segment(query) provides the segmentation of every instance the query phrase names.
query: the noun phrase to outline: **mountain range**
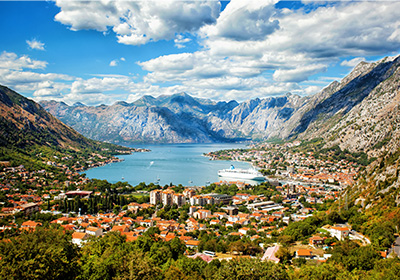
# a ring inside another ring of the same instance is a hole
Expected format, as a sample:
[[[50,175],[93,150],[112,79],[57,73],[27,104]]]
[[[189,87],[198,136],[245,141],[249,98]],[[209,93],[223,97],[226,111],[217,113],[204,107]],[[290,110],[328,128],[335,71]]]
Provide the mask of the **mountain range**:
[[[397,115],[398,105],[399,72],[400,56],[396,57],[388,57],[373,63],[362,62],[355,67],[351,73],[339,82],[333,82],[316,95],[303,97],[289,93],[284,96],[250,100],[240,103],[235,101],[217,102],[206,99],[195,98],[185,93],[159,97],[145,96],[133,103],[119,102],[112,105],[88,106],[78,103],[71,106],[61,102],[51,101],[44,101],[40,104],[48,111],[63,122],[89,138],[116,143],[133,143],[137,142],[158,143],[178,143],[189,142],[193,143],[233,141],[240,139],[257,139],[264,140],[273,138],[290,139],[310,139],[321,136],[333,144],[339,144],[341,147],[356,151],[366,148],[373,154],[381,141],[389,141],[396,145],[397,128],[390,124]]]

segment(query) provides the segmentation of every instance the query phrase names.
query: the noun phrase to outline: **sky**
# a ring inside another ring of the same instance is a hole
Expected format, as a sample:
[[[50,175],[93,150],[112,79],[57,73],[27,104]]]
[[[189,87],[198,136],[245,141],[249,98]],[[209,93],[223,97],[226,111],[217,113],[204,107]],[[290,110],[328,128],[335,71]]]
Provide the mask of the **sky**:
[[[317,93],[333,81],[342,79],[361,61],[373,62],[387,56],[399,55],[400,49],[400,1],[284,1],[264,0],[248,1],[244,0],[226,1],[172,1],[168,0],[150,1],[109,0],[87,1],[60,0],[52,1],[0,1],[0,83],[34,100],[58,100],[71,105],[78,102],[88,105],[112,104],[118,101],[133,102],[145,95],[159,96],[185,92],[195,97],[206,98],[217,101],[244,100],[284,95],[290,93],[304,96]]]

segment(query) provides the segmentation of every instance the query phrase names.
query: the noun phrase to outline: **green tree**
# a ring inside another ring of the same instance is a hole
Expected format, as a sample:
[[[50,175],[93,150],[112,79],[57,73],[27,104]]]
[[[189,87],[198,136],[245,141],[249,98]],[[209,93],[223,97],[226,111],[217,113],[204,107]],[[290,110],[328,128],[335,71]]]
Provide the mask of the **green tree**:
[[[262,262],[258,259],[244,258],[240,258],[238,259],[234,259],[228,262],[226,261],[222,262],[221,266],[212,278],[217,280],[221,279],[240,280],[244,279],[249,280],[264,279],[266,280],[273,279],[277,280],[282,279],[290,279],[285,269],[282,265],[269,262]]]
[[[7,241],[4,240],[0,242],[0,279],[74,279],[80,273],[78,264],[79,252],[77,246],[72,244],[69,235],[64,234],[62,230],[52,229],[37,229],[32,232],[24,232],[19,236],[12,238]]]
[[[289,249],[286,247],[281,246],[278,250],[275,255],[278,259],[279,258],[281,263],[286,264],[290,262],[290,261],[293,257],[293,253],[291,253]]]

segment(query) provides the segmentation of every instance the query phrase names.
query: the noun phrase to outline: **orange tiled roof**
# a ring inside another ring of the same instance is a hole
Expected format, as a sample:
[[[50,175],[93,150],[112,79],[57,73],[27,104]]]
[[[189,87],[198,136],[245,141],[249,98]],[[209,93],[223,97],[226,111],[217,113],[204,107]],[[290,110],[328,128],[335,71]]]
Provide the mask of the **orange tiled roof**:
[[[312,256],[311,251],[306,249],[300,249],[297,251],[297,255],[300,256]]]
[[[75,232],[72,234],[72,238],[75,239],[83,239],[88,236],[87,235],[87,234],[83,232]]]

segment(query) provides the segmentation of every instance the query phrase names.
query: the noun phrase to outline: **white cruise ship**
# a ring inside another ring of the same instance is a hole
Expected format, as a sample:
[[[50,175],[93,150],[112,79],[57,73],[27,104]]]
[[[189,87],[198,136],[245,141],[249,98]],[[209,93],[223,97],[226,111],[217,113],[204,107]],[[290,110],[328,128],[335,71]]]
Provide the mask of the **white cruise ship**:
[[[218,171],[218,175],[221,177],[225,177],[238,179],[253,180],[261,181],[265,180],[265,177],[259,172],[255,169],[236,169],[232,164],[230,169],[226,169],[220,170]]]

